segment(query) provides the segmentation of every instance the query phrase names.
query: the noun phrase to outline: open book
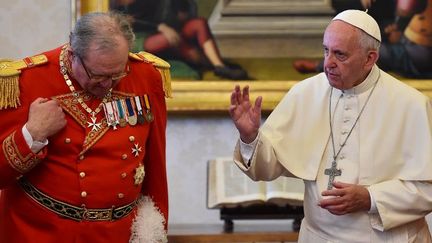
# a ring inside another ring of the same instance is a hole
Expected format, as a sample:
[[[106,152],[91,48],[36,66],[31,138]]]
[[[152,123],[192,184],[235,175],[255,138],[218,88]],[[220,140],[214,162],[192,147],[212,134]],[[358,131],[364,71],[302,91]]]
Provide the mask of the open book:
[[[208,162],[207,208],[235,207],[240,205],[245,206],[261,203],[273,203],[283,207],[288,204],[292,206],[301,206],[303,202],[304,188],[304,184],[301,179],[285,177],[280,177],[273,181],[269,182],[260,181],[256,182],[252,180],[241,171],[235,164],[232,158],[218,158]]]

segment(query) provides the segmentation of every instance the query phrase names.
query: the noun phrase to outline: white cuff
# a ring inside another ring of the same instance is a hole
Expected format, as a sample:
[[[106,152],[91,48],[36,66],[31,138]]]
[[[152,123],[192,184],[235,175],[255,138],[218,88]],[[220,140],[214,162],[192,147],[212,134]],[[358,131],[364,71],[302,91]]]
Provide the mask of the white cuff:
[[[240,152],[243,160],[245,164],[245,166],[249,167],[250,165],[250,159],[251,159],[256,146],[258,141],[258,135],[253,142],[249,143],[250,144],[244,143],[240,138]]]
[[[368,189],[370,188],[367,188],[369,192],[371,205],[369,210],[368,212],[370,221],[372,228],[382,232],[384,231],[384,229],[382,221],[378,211],[376,203],[372,193],[371,194],[371,190]]]
[[[370,208],[368,212],[369,214],[378,213],[377,206],[376,208],[376,203],[372,194],[370,190],[368,189],[369,194],[370,196],[370,200],[371,204]]]
[[[33,153],[37,153],[38,152],[44,147],[47,145],[48,145],[48,140],[46,139],[43,141],[34,141],[31,135],[27,129],[25,124],[22,128],[22,133],[27,144]]]

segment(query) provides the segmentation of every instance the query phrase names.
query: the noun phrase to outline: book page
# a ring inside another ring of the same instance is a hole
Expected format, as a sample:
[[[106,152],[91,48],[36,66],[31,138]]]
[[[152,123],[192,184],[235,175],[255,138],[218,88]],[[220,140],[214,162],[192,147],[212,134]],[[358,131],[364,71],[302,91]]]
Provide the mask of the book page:
[[[231,158],[218,158],[208,162],[208,192],[207,203],[208,208],[218,208],[222,206],[234,206],[241,205],[245,206],[251,204],[268,201],[279,204],[287,204],[302,205],[304,186],[302,180],[290,178],[281,177],[272,182],[254,181],[244,174],[235,164]]]
[[[266,182],[266,201],[274,203],[283,206],[287,204],[294,206],[300,206],[303,204],[304,192],[304,184],[303,180],[297,178],[285,177],[280,177],[270,182]]]
[[[254,182],[243,173],[234,163],[231,158],[219,158],[209,162],[208,206],[210,208],[214,208],[222,203],[227,205],[232,204],[234,207],[240,203],[253,203],[259,201],[263,202],[266,200],[265,189],[265,185],[261,182]]]

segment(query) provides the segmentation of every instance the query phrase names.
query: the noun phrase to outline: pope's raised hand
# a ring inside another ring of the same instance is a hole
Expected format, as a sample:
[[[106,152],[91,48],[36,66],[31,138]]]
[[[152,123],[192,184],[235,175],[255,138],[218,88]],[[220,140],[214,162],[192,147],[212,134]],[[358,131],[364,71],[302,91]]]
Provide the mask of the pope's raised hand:
[[[231,104],[229,110],[229,112],[234,123],[240,134],[241,140],[246,143],[252,143],[257,136],[261,121],[261,110],[262,98],[261,96],[256,99],[253,107],[249,97],[249,86],[245,86],[242,91],[239,85],[236,85],[231,95]]]
[[[55,134],[63,128],[66,124],[65,114],[62,109],[59,105],[56,100],[49,100],[45,98],[38,98],[30,104],[28,120],[26,124],[27,129],[31,135],[34,140],[38,141],[42,141],[51,136]]]

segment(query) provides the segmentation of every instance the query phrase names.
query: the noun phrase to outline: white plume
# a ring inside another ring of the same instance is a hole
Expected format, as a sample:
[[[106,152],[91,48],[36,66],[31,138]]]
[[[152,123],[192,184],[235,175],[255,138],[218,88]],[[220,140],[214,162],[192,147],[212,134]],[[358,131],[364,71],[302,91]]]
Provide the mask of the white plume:
[[[138,207],[137,214],[132,224],[131,229],[131,234],[130,243],[168,243],[167,234],[164,226],[165,222],[165,218],[159,210],[155,205],[153,201],[150,197],[142,197],[139,201],[137,207]]]

